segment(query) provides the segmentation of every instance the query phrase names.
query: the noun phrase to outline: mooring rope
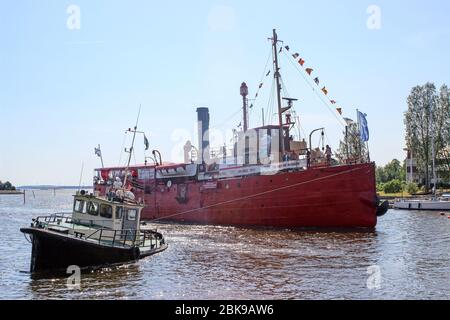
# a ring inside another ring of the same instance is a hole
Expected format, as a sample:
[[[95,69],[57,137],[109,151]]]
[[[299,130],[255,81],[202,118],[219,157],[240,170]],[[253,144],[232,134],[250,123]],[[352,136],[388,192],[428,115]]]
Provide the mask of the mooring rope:
[[[24,236],[27,241],[27,242],[32,243],[31,239],[28,239],[25,233],[23,233]]]
[[[210,205],[203,207],[192,209],[182,212],[150,220],[148,222],[158,221],[159,220],[163,220],[177,216],[195,212],[231,203],[249,199],[279,191],[291,188],[309,183],[323,180],[334,177],[364,169],[365,167],[360,168],[352,169],[341,172],[323,177],[301,182],[286,186],[277,188],[275,189],[266,191],[251,195],[229,200]]]

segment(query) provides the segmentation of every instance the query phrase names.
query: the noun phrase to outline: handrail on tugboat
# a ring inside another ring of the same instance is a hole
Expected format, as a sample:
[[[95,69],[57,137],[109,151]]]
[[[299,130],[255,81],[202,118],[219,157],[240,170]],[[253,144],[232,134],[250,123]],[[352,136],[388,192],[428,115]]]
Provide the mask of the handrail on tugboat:
[[[123,247],[132,247],[137,246],[141,247],[158,248],[158,243],[163,246],[164,240],[161,234],[157,232],[157,229],[153,230],[149,229],[124,229],[114,230],[102,227],[87,235],[80,232],[74,232],[77,238],[88,240],[94,240],[99,244],[115,246],[120,245]],[[51,227],[58,227],[60,232],[63,230],[75,229],[72,218],[68,213],[57,213],[47,216],[39,216],[33,220],[31,227],[46,228],[59,232]],[[72,224],[72,228],[65,226],[61,226],[62,222]],[[149,244],[146,245],[146,240],[149,240]],[[78,224],[81,222],[76,219]],[[98,234],[98,238],[94,237]],[[152,240],[156,240],[154,244]],[[127,244],[128,241],[131,244]]]

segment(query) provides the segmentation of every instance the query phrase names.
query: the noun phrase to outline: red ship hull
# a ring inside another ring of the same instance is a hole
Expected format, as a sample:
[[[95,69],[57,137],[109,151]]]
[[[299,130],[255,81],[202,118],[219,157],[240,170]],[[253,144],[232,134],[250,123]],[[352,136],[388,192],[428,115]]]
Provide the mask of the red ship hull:
[[[375,228],[377,221],[377,205],[375,181],[375,163],[365,163],[350,165],[329,167],[313,168],[303,171],[279,173],[272,175],[260,175],[218,180],[213,182],[215,188],[204,188],[207,182],[189,181],[184,183],[185,193],[184,201],[179,200],[179,185],[175,182],[169,187],[162,183],[156,185],[154,191],[149,194],[142,192],[136,192],[136,197],[145,199],[146,206],[142,215],[142,219],[151,220],[203,224],[262,227],[299,228]],[[104,193],[104,187],[96,186],[96,190]]]

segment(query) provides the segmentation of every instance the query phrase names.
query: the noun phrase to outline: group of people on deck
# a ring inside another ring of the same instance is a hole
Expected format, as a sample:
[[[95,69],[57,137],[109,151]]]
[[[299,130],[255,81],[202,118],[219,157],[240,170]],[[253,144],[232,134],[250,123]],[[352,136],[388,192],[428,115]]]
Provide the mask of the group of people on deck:
[[[284,162],[292,160],[298,160],[298,156],[295,152],[291,151],[284,154],[282,159],[283,161]],[[325,153],[326,163],[329,167],[331,164],[332,156],[333,154],[330,146],[326,145],[325,149]],[[307,168],[311,167],[311,150],[307,148],[306,152],[306,156]],[[316,157],[318,156],[313,156],[314,159],[318,158]],[[317,149],[318,151],[320,153],[320,149]],[[313,151],[313,152],[317,152],[317,151]]]

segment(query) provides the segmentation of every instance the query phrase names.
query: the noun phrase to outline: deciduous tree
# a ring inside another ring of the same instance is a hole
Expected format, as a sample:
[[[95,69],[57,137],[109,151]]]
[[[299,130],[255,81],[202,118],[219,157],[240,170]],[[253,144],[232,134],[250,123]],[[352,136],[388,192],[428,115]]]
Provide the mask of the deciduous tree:
[[[412,150],[419,171],[423,173],[425,178],[425,187],[428,192],[430,185],[430,178],[431,174],[430,169],[432,161],[432,143],[434,140],[435,156],[440,155],[445,152],[445,147],[449,145],[449,126],[450,108],[449,91],[446,85],[442,85],[439,96],[433,83],[426,83],[425,85],[412,88],[411,92],[407,99],[408,109],[405,113],[404,121],[406,128],[406,143],[409,149]]]

